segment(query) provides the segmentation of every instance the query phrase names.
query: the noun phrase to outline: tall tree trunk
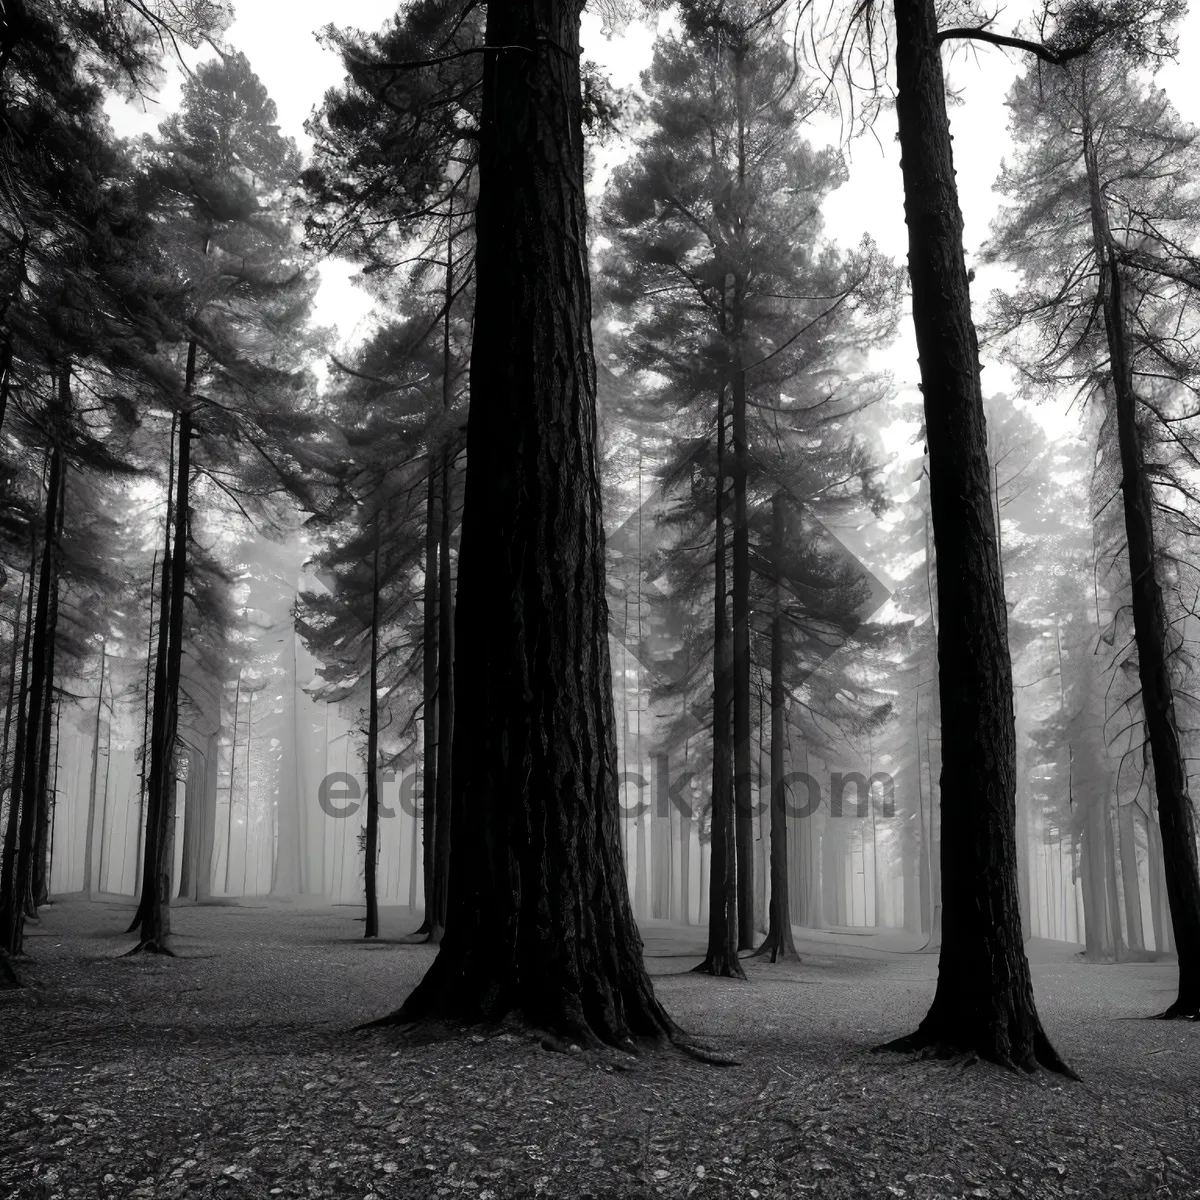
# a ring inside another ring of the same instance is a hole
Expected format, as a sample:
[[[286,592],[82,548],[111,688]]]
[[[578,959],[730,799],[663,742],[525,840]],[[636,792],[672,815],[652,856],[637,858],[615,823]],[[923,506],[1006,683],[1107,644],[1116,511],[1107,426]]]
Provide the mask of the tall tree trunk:
[[[57,590],[58,566],[58,509],[62,494],[63,459],[57,444],[51,450],[44,523],[42,560],[31,648],[29,689],[22,749],[21,795],[12,869],[0,885],[0,948],[15,958],[23,952],[25,901],[32,875],[38,806],[37,795],[41,746],[41,736],[38,727],[43,716],[45,691],[53,686],[53,632],[49,625],[52,606],[51,592]]]
[[[783,492],[774,495],[772,509],[772,565],[776,575],[774,586],[774,611],[772,616],[771,639],[770,859],[770,881],[769,926],[767,938],[756,954],[770,956],[770,962],[799,960],[792,931],[788,887],[788,864],[784,775],[785,761],[786,695],[783,678],[784,650],[784,590],[782,585],[781,570],[786,518]]]
[[[452,796],[453,786],[452,757],[454,714],[453,653],[453,591],[450,558],[452,523],[452,457],[448,446],[444,444],[441,452],[437,583],[439,588],[437,650],[437,746],[434,857],[430,941],[441,944],[448,914]],[[444,289],[442,403],[444,417],[449,413],[452,403],[452,353],[451,338],[454,273],[453,245],[454,237],[453,193],[448,218],[447,255]]]
[[[891,1044],[896,1050],[938,1046],[1006,1064],[1067,1070],[1041,1028],[1021,936],[1015,836],[1015,727],[1006,613],[991,501],[977,339],[972,321],[934,0],[895,0],[897,107],[907,223],[913,318],[920,363],[929,454],[930,500],[937,559],[939,685],[942,722],[942,944],[937,988],[931,1009],[914,1034]]]
[[[235,692],[235,702],[231,735],[230,777],[227,813],[227,832],[226,855],[223,890],[224,894],[229,895],[231,871],[234,788],[237,752],[237,727],[239,715],[242,670],[239,668]]]
[[[734,494],[732,608],[734,786],[735,804],[738,950],[753,949],[755,938],[754,887],[754,819],[752,785],[750,689],[750,579],[747,492],[748,449],[747,445],[745,372],[742,368],[739,343],[733,370],[732,389],[733,489]],[[740,327],[740,318],[735,316],[735,327]]]
[[[155,659],[154,646],[154,608],[158,553],[156,548],[153,558],[150,582],[150,605],[147,640],[147,656],[145,673],[142,750],[141,768],[139,772],[139,792],[135,862],[134,896],[141,896],[143,846],[143,838],[146,814],[146,798],[149,762],[149,740],[150,718],[153,702],[151,666]],[[172,433],[172,477],[173,471],[174,438]],[[169,544],[170,529],[168,520],[167,539]]]
[[[1084,117],[1084,149],[1089,185],[1094,242],[1100,266],[1100,299],[1104,313],[1122,473],[1122,490],[1131,590],[1131,602],[1143,712],[1153,765],[1167,889],[1179,967],[1179,993],[1163,1017],[1200,1017],[1200,879],[1194,818],[1176,720],[1169,662],[1168,623],[1162,592],[1156,575],[1157,561],[1153,523],[1153,494],[1139,429],[1122,278],[1099,176],[1099,168],[1090,122]],[[1135,931],[1131,924],[1129,935],[1133,946]]]
[[[95,869],[95,834],[96,788],[98,777],[100,734],[103,708],[103,690],[106,661],[106,642],[102,642],[102,649],[95,721],[93,731],[93,743],[89,783],[87,819],[85,834],[84,873],[84,894],[90,900],[99,883]]]
[[[10,780],[9,756],[10,738],[13,712],[16,706],[17,694],[18,664],[21,660],[21,650],[24,627],[21,618],[21,610],[25,602],[26,588],[32,577],[32,567],[29,574],[22,574],[21,586],[14,610],[12,642],[9,670],[9,676],[2,743],[0,743],[0,793]]]
[[[187,771],[183,811],[182,855],[179,876],[175,889],[175,896],[182,898],[191,898],[195,873],[195,862],[199,815],[197,809],[197,795],[195,787],[195,765],[197,756],[194,750],[188,746],[186,755]]]
[[[204,753],[199,758],[202,768],[201,826],[195,891],[196,901],[203,902],[211,898],[213,882],[213,861],[215,837],[217,790],[219,779],[219,727],[207,737]]]
[[[50,791],[51,765],[51,750],[54,734],[54,687],[59,605],[59,580],[65,505],[65,467],[60,472],[56,518],[52,536],[55,549],[47,618],[46,683],[42,699],[42,710],[37,724],[38,748],[36,789],[35,793],[36,813],[33,854],[25,897],[26,915],[36,920],[38,905],[48,900],[48,863],[50,848],[51,795]],[[58,375],[58,400],[61,411],[68,412],[71,402],[71,368],[66,363]]]
[[[423,687],[422,832],[422,853],[424,917],[414,936],[431,936],[434,916],[435,852],[437,829],[437,794],[439,727],[439,641],[440,621],[438,609],[440,591],[438,573],[440,518],[438,510],[440,495],[438,472],[440,456],[431,448],[428,456],[423,623]]]
[[[434,965],[391,1021],[448,1017],[492,1021],[514,1011],[533,1025],[576,1041],[626,1045],[635,1036],[671,1037],[677,1030],[654,996],[627,892],[619,832],[618,785],[596,438],[595,368],[591,345],[579,53],[580,0],[514,0],[488,6],[480,130],[476,317],[472,350],[467,483],[460,546],[456,633],[450,891],[446,933]]]
[[[364,873],[366,913],[364,938],[373,938],[379,935],[379,925],[377,891],[377,869],[379,838],[378,749],[379,719],[378,692],[378,644],[380,580],[379,575],[379,512],[375,516],[370,639],[368,730],[366,762],[367,781],[366,827]]]
[[[433,911],[430,941],[440,943],[444,935],[449,899],[449,873],[451,865],[451,816],[453,800],[453,769],[452,760],[454,717],[453,636],[453,597],[450,549],[452,522],[452,461],[448,450],[442,450],[439,555],[439,602],[437,712],[437,771]]]
[[[9,804],[2,851],[0,855],[0,915],[4,915],[7,899],[15,892],[17,870],[17,852],[20,828],[26,740],[28,719],[28,695],[32,650],[32,636],[35,619],[34,601],[38,553],[38,542],[36,528],[31,526],[31,559],[29,573],[30,583],[26,598],[26,615],[21,660],[21,677],[17,700],[18,709],[15,736],[14,759],[9,789]]]
[[[138,951],[169,953],[170,906],[174,853],[174,822],[176,799],[175,745],[177,736],[189,515],[190,447],[192,436],[191,414],[186,409],[180,413],[174,504],[174,541],[169,566],[164,562],[164,577],[170,581],[170,597],[164,597],[168,620],[162,692],[155,695],[156,737],[152,737],[152,756],[149,793],[150,809],[148,827]],[[195,343],[189,345],[188,381],[194,376]]]
[[[745,975],[738,958],[734,799],[732,727],[733,689],[732,651],[726,621],[726,550],[724,509],[725,459],[725,389],[720,390],[717,400],[716,442],[713,711],[710,857],[708,879],[708,942],[705,960],[696,968],[697,972],[744,979]]]
[[[156,746],[161,739],[166,683],[169,642],[170,604],[173,587],[172,559],[174,536],[176,449],[178,414],[174,414],[171,424],[167,489],[167,509],[164,527],[164,544],[159,579],[159,610],[149,740],[143,743],[142,781],[145,793],[145,816],[139,827],[140,835],[138,906],[127,932],[139,930],[151,903],[155,861],[159,839],[158,825],[160,811],[156,798],[158,785],[153,775]]]

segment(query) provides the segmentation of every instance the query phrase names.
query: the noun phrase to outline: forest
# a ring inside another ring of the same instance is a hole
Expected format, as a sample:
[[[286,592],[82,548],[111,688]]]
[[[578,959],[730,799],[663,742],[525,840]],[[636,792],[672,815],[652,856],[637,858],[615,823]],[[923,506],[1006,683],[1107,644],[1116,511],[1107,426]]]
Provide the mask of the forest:
[[[292,67],[287,117],[264,80],[271,48],[242,18],[293,19],[249,0],[2,0],[0,26],[0,1196],[95,1196],[1028,1197],[1200,1196],[1200,843],[1190,786],[1200,754],[1200,139],[1168,92],[1190,19],[1182,0],[1039,0],[1012,13],[954,0],[395,0],[359,29],[360,3],[296,8],[332,66],[330,87]],[[1004,67],[1004,152],[994,179],[968,179],[971,78]],[[892,148],[891,191],[853,191],[870,144]],[[996,198],[986,235],[965,235],[963,190],[984,183]],[[332,312],[328,280],[351,280]],[[883,233],[903,219],[905,253]]]

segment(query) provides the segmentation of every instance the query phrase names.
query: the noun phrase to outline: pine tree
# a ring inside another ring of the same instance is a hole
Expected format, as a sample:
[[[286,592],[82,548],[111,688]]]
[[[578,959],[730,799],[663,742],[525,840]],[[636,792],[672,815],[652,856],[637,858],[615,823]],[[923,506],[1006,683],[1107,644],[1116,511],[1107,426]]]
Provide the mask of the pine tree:
[[[1121,492],[1141,709],[1153,766],[1180,977],[1179,995],[1166,1016],[1200,1014],[1200,883],[1194,822],[1178,728],[1171,659],[1174,648],[1164,590],[1164,527],[1174,523],[1188,537],[1198,528],[1186,511],[1196,500],[1184,473],[1195,462],[1194,401],[1200,387],[1200,364],[1189,344],[1200,310],[1200,264],[1183,247],[1200,212],[1200,164],[1192,131],[1184,128],[1163,94],[1145,85],[1114,46],[1091,53],[1045,79],[1030,75],[1016,84],[1010,101],[1021,155],[1000,183],[1015,203],[1003,214],[991,252],[1017,265],[1030,289],[997,305],[1000,331],[1028,330],[1034,354],[1027,376],[1035,386],[1076,389],[1106,409],[1099,451],[1120,468],[1111,490]]]
[[[726,521],[732,525],[732,631],[726,635],[724,586],[714,590],[717,717],[732,703],[732,726],[718,718],[714,734],[714,859],[707,970],[737,973],[735,949],[752,947],[755,927],[750,702],[753,576],[749,512],[754,491],[764,499],[802,467],[795,446],[807,436],[809,459],[831,456],[828,426],[879,394],[878,381],[864,376],[850,344],[862,350],[890,332],[894,319],[893,275],[868,242],[848,256],[820,242],[820,203],[844,176],[837,154],[813,151],[797,134],[802,113],[817,103],[815,88],[798,80],[777,26],[752,4],[692,15],[685,36],[663,39],[648,75],[647,130],[631,163],[617,170],[606,207],[604,229],[613,246],[604,259],[609,293],[623,322],[630,368],[667,378],[659,404],[699,410],[717,400],[718,416],[695,418],[699,438],[715,437],[721,484],[715,492],[716,573],[725,573]],[[724,795],[732,782],[735,794],[736,870],[723,864]],[[691,442],[682,453],[667,454],[666,476],[690,467]],[[737,947],[722,947],[726,910],[736,911]],[[833,459],[848,466],[855,452],[848,446]],[[730,678],[721,667],[729,635]],[[724,478],[733,480],[727,515]]]

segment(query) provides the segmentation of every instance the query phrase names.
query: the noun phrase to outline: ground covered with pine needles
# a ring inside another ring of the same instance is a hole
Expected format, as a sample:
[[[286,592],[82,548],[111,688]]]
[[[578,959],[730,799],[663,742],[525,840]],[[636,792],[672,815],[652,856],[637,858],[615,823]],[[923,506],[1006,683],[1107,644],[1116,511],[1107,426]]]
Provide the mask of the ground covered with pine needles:
[[[914,1028],[933,994],[936,956],[874,949],[869,940],[812,935],[800,941],[802,964],[747,963],[747,983],[688,975],[703,950],[701,931],[654,926],[645,929],[650,966],[666,1008],[688,1030],[738,1055],[741,1066],[711,1067],[669,1050],[631,1060],[549,1052],[517,1029],[412,1042],[387,1029],[354,1034],[353,1026],[395,1008],[431,960],[433,950],[394,941],[415,924],[403,910],[383,910],[384,941],[364,945],[354,908],[186,907],[174,910],[178,958],[123,958],[128,906],[66,902],[52,906],[26,935],[35,987],[0,994],[0,1197],[359,1197],[365,1200],[688,1197],[907,1197],[913,1198],[1200,1197],[1200,1026],[1138,1019],[1165,1008],[1173,993],[1173,964],[1089,965],[1062,948],[1032,947],[1038,1003],[1047,1032],[1084,1081],[1017,1075],[983,1063],[920,1061],[869,1052],[873,1045]]]

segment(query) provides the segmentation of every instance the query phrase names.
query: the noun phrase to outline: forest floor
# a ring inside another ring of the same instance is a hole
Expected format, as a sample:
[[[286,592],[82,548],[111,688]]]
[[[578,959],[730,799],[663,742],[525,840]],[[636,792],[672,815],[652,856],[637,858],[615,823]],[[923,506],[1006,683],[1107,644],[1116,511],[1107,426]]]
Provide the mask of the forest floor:
[[[35,987],[0,994],[0,1197],[358,1197],[367,1200],[688,1197],[908,1197],[913,1198],[1200,1197],[1200,1026],[1139,1019],[1164,1009],[1174,995],[1174,964],[1085,965],[1065,946],[1030,944],[1038,1005],[1051,1039],[1084,1080],[868,1052],[874,1044],[915,1028],[932,995],[937,957],[880,947],[880,939],[799,932],[802,963],[747,962],[747,983],[688,975],[703,947],[701,930],[649,924],[643,930],[659,996],[681,1025],[740,1056],[741,1066],[710,1067],[675,1052],[647,1053],[620,1070],[591,1056],[550,1053],[521,1033],[474,1034],[414,1045],[390,1030],[353,1033],[352,1026],[395,1008],[432,959],[433,950],[396,941],[415,924],[407,910],[383,909],[384,941],[365,944],[355,908],[190,905],[172,911],[179,958],[124,958],[128,904],[65,902],[50,907],[26,935]]]

